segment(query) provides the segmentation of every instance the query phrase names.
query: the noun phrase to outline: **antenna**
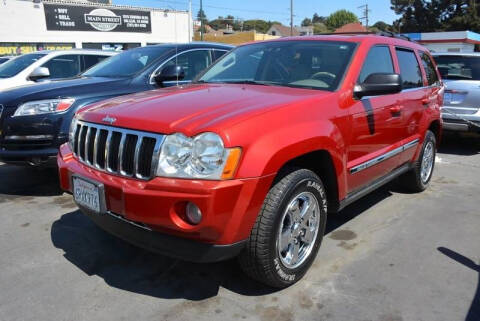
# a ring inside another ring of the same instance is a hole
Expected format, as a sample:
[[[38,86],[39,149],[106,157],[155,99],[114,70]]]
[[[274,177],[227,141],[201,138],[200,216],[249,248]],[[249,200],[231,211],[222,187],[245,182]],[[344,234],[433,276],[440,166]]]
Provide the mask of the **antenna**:
[[[365,3],[367,4],[358,7],[359,9],[363,9],[362,12],[363,16],[358,20],[365,20],[365,23],[367,29],[369,25],[369,14],[371,11],[372,10],[368,9],[368,3]]]

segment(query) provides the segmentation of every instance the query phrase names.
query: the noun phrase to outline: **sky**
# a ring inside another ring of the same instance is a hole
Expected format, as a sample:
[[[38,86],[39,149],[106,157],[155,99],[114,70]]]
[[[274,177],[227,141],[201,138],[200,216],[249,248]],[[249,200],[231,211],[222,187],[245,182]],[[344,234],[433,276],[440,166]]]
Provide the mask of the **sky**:
[[[278,21],[286,25],[290,25],[290,0],[203,0],[204,10],[209,20],[222,16],[232,15],[245,20],[252,19],[261,19],[265,20]],[[340,9],[346,9],[352,11],[359,17],[363,16],[362,9],[357,7],[368,3],[370,11],[369,16],[369,24],[371,25],[380,20],[391,23],[398,18],[390,8],[390,0],[294,0],[294,21],[295,25],[300,25],[302,20],[306,17],[311,18],[315,12],[322,16],[327,16],[333,12]],[[113,0],[113,4],[166,8],[182,10],[188,10],[188,0]],[[192,5],[195,16],[198,11],[200,6],[200,0],[192,0]]]

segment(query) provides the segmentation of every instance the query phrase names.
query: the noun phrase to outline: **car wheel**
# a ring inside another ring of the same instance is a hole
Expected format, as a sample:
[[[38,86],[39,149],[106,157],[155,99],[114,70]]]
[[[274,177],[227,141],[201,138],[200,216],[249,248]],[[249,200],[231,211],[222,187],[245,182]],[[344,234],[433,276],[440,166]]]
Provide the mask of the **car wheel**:
[[[310,170],[302,169],[292,169],[281,176],[270,190],[265,200],[244,250],[239,257],[239,261],[242,268],[249,276],[272,287],[281,288],[287,287],[293,284],[303,277],[313,262],[320,246],[324,234],[327,214],[327,201],[326,192],[323,184],[318,176]]]
[[[435,164],[436,150],[436,140],[435,136],[431,131],[427,131],[420,155],[417,161],[413,165],[413,169],[405,174],[401,178],[401,182],[404,188],[412,192],[421,192],[425,190],[428,186],[432,177]]]

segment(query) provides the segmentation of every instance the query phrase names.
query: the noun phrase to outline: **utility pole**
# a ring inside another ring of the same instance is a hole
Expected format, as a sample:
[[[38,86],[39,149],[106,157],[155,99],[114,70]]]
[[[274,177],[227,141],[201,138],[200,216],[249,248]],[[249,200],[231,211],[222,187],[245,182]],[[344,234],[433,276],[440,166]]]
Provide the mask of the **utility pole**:
[[[192,0],[189,0],[189,18],[188,16],[189,22],[189,28],[188,32],[189,38],[189,42],[191,42],[193,37],[192,38],[193,26],[193,21],[192,4]]]
[[[201,41],[205,40],[204,39],[203,31],[204,25],[204,20],[203,13],[204,15],[203,8],[203,0],[200,0],[200,12],[201,18],[200,16],[201,24],[200,32],[201,36]]]
[[[291,17],[290,28],[290,36],[293,36],[293,23],[294,25],[293,18],[294,18],[293,11],[293,0],[289,1],[291,2],[290,11],[291,11],[291,15],[290,19]]]
[[[365,20],[365,24],[367,29],[369,25],[369,12],[371,12],[372,11],[368,9],[368,3],[364,5],[358,7],[359,9],[363,9],[362,14],[364,15],[359,19],[361,20]]]

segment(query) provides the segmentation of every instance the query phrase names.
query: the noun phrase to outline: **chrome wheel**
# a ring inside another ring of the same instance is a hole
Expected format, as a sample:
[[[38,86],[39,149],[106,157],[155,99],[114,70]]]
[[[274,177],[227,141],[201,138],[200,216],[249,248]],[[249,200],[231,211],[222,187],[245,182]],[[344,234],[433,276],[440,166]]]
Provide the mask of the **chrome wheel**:
[[[435,159],[435,150],[434,143],[430,141],[426,144],[423,154],[423,156],[421,164],[421,178],[423,184],[427,183],[431,176]]]
[[[292,269],[296,268],[303,264],[312,251],[319,231],[320,213],[320,208],[317,198],[311,192],[302,192],[293,198],[286,208],[283,214],[277,239],[277,250],[282,263],[286,267]]]

